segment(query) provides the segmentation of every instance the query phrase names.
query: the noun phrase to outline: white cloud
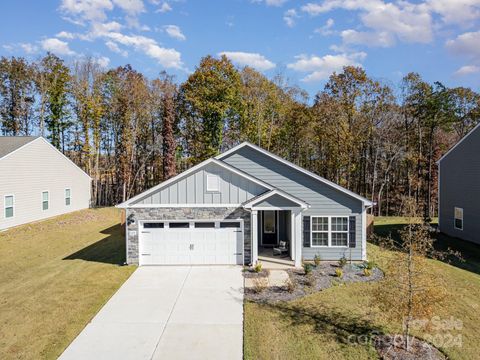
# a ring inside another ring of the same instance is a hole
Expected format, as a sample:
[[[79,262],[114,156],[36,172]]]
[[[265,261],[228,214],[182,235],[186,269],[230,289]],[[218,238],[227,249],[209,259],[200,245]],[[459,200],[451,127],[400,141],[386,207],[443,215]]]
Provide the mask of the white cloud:
[[[171,11],[172,11],[172,7],[167,2],[163,2],[161,6],[154,12],[157,13],[165,13]]]
[[[279,7],[281,6],[289,0],[251,0],[251,2],[256,3],[260,3],[264,2],[267,6],[272,6]]]
[[[475,20],[480,18],[480,0],[427,0],[426,4],[431,11],[440,15],[443,21],[448,24],[472,25]]]
[[[318,33],[324,36],[327,36],[333,34],[334,32],[332,29],[332,28],[334,24],[334,20],[331,18],[329,18],[323,26],[314,30],[315,33]]]
[[[455,39],[446,41],[446,46],[450,51],[456,55],[460,55],[465,56],[469,58],[474,58],[480,61],[480,31],[475,32],[467,32],[462,34],[458,36]]]
[[[392,46],[395,42],[393,35],[389,32],[384,31],[376,33],[372,32],[359,32],[352,29],[341,31],[342,40],[346,44],[363,44],[374,47],[388,47]]]
[[[289,27],[293,27],[295,24],[295,19],[297,19],[299,17],[295,9],[288,9],[284,14],[284,15],[283,19],[287,26]]]
[[[55,37],[60,38],[69,39],[73,39],[75,38],[75,34],[71,33],[72,32],[61,31],[55,35]]]
[[[131,46],[136,50],[144,53],[148,56],[154,59],[161,65],[167,68],[183,69],[183,64],[181,60],[181,54],[174,49],[164,48],[158,45],[156,41],[150,38],[138,35],[125,35],[118,32],[111,32],[104,35],[112,41],[125,46]]]
[[[328,78],[333,72],[337,72],[342,70],[344,66],[361,66],[360,62],[366,57],[366,53],[362,52],[358,52],[356,53],[346,53],[334,55],[326,55],[322,57],[314,55],[309,56],[304,54],[297,56],[295,62],[287,65],[288,68],[296,71],[308,73],[308,75],[301,80],[305,82],[311,82],[320,81]]]
[[[46,51],[51,52],[57,55],[64,55],[66,56],[75,55],[75,52],[69,48],[69,44],[67,42],[60,40],[56,38],[50,38],[43,40],[40,42],[42,49]]]
[[[102,56],[100,57],[92,59],[102,68],[107,69],[110,63],[110,59],[109,58],[105,56]]]
[[[80,22],[84,20],[93,21],[102,21],[106,19],[106,11],[109,11],[113,9],[113,3],[109,0],[62,0],[60,7],[61,11],[69,14],[77,18],[75,21]]]
[[[120,49],[120,47],[115,42],[111,41],[106,41],[105,44],[111,51],[119,54],[124,57],[126,57],[128,56],[128,52],[125,50]]]
[[[276,64],[267,59],[262,55],[257,53],[239,52],[231,52],[225,51],[218,54],[219,55],[224,55],[235,63],[241,66],[249,66],[258,70],[263,71],[275,68]]]
[[[30,43],[20,43],[19,45],[25,53],[29,54],[33,54],[37,52],[38,52],[38,46],[34,45]]]
[[[480,66],[472,65],[466,65],[461,67],[453,74],[458,76],[462,76],[478,73],[480,72]]]
[[[145,9],[144,4],[142,0],[113,0],[113,3],[130,15],[135,16],[145,11]]]
[[[164,31],[171,37],[181,41],[187,40],[184,34],[182,32],[179,26],[175,25],[167,25],[163,26]]]
[[[300,8],[301,10],[313,16],[319,15],[337,9],[360,12],[360,19],[362,23],[366,28],[371,29],[366,37],[367,32],[362,32],[363,36],[356,36],[356,43],[363,39],[371,40],[376,33],[380,38],[373,42],[385,47],[385,38],[398,39],[405,42],[416,43],[426,43],[431,42],[433,38],[432,19],[429,8],[424,3],[414,4],[407,1],[400,1],[393,3],[388,3],[381,0],[331,0],[320,3],[308,3]],[[390,47],[394,42],[388,41]]]

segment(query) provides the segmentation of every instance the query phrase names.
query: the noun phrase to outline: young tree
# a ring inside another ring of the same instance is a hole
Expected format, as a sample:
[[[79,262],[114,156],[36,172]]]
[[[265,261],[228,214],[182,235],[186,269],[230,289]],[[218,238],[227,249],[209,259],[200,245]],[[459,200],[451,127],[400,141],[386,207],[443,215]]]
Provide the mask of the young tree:
[[[170,81],[168,81],[165,91],[162,97],[163,109],[163,117],[162,132],[163,142],[162,146],[163,158],[163,179],[166,180],[176,175],[176,161],[175,157],[176,153],[176,145],[174,128],[176,123],[175,105],[176,89],[175,85]]]
[[[400,232],[400,241],[396,242],[391,238],[381,239],[382,247],[397,253],[389,259],[385,269],[385,278],[377,287],[375,291],[375,297],[381,310],[388,316],[399,321],[403,321],[404,348],[408,351],[410,347],[411,333],[411,324],[416,319],[423,319],[432,316],[435,310],[439,308],[446,298],[447,291],[443,280],[438,273],[432,273],[431,269],[428,264],[428,258],[443,259],[449,254],[457,255],[450,251],[441,252],[434,249],[434,239],[430,233],[428,225],[423,223],[416,201],[412,199],[404,199],[405,209],[405,215],[407,219],[407,224]]]

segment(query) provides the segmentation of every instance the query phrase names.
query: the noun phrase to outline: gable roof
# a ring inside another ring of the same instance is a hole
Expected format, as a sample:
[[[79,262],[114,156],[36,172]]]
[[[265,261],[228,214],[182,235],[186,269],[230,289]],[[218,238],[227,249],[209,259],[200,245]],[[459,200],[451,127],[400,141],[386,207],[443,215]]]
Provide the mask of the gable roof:
[[[55,151],[59,154],[77,169],[79,170],[79,172],[91,179],[90,175],[89,175],[82,169],[76,164],[67,156],[60,151],[48,141],[44,138],[40,136],[36,137],[32,136],[0,136],[0,161],[10,155],[24,147],[29,145],[35,142],[42,141],[49,147]]]
[[[449,150],[437,161],[437,165],[439,163],[453,151],[458,146],[467,138],[478,129],[480,129],[480,123],[479,123],[471,130],[460,140]]]
[[[271,185],[232,166],[222,161],[215,158],[210,158],[171,178],[141,193],[120,204],[116,205],[116,207],[121,208],[126,208],[136,201],[140,200],[145,197],[190,174],[212,163],[222,167],[232,172],[264,187],[268,190],[272,190],[273,188]]]
[[[343,187],[328,180],[293,163],[274,154],[258,146],[252,144],[248,142],[244,142],[217,156],[216,159],[220,160],[235,152],[240,149],[244,147],[248,147],[264,154],[288,166],[313,178],[346,194],[350,196],[363,202],[364,206],[370,206],[374,204],[371,201]]]
[[[0,159],[9,154],[17,150],[27,144],[37,139],[39,137],[31,136],[0,136]]]
[[[306,208],[311,207],[307,203],[300,199],[279,189],[275,188],[275,189],[269,191],[265,193],[259,195],[247,201],[242,204],[244,208],[251,209],[257,203],[265,200],[273,196],[277,195],[297,204],[302,208]]]

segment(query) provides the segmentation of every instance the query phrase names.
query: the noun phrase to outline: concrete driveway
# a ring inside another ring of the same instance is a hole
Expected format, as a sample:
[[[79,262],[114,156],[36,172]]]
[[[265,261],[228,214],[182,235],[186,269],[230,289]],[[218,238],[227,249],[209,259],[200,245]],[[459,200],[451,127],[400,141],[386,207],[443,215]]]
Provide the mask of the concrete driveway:
[[[241,359],[243,352],[243,278],[240,267],[232,266],[203,266],[199,267],[177,266],[166,266],[162,267],[140,267],[133,274],[62,354],[60,359],[222,359]]]

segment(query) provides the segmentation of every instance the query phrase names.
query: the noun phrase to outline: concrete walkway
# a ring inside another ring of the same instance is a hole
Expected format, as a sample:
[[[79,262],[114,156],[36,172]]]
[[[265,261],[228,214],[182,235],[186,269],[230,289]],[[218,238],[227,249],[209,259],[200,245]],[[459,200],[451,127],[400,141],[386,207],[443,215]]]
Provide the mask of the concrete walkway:
[[[243,278],[240,267],[216,266],[206,267],[179,267],[165,266],[163,267],[140,267],[133,274],[64,352],[60,359],[212,359],[241,359],[243,342]]]

